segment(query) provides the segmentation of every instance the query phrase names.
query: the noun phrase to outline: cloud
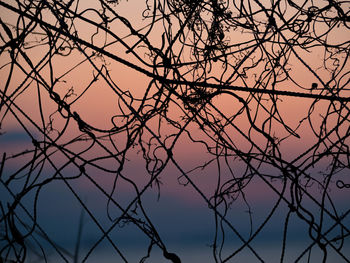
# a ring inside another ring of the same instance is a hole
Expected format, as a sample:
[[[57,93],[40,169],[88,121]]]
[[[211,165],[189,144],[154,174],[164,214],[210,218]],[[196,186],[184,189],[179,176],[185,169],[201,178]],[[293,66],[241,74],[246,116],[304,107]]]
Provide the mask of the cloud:
[[[0,136],[0,144],[7,143],[23,143],[30,142],[32,141],[29,135],[25,132],[23,131],[14,130],[10,131],[6,131],[1,133]]]

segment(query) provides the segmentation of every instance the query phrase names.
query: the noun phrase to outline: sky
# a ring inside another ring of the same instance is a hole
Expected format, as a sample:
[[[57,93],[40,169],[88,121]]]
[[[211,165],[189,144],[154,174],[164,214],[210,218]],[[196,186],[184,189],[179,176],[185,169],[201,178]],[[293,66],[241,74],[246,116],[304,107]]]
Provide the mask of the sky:
[[[191,45],[198,36],[188,29],[186,34],[180,34],[167,54],[175,66],[179,60],[189,63],[165,70],[162,58],[153,61],[157,50],[165,51],[170,44],[166,37],[175,37],[181,23],[175,16],[163,21],[156,19],[155,27],[149,27],[153,5],[148,1],[119,1],[108,4],[106,15],[124,17],[142,34],[146,35],[154,50],[148,50],[146,42],[140,43],[138,37],[130,35],[130,30],[122,18],[111,20],[108,33],[87,23],[84,19],[94,20],[98,24],[103,24],[102,7],[93,2],[72,1],[79,15],[71,29],[78,38],[103,48],[103,54],[67,40],[63,34],[55,43],[56,54],[48,43],[45,26],[29,26],[23,53],[17,53],[11,70],[10,48],[0,54],[0,84],[2,107],[0,111],[0,158],[4,157],[1,163],[1,206],[5,211],[19,193],[22,201],[16,206],[17,225],[20,232],[26,233],[34,218],[38,224],[33,236],[26,237],[29,254],[28,262],[35,262],[36,256],[30,253],[40,250],[39,242],[48,252],[49,262],[57,260],[73,262],[80,224],[82,231],[79,259],[90,262],[103,257],[106,262],[121,258],[106,238],[99,241],[103,233],[114,225],[121,212],[111,198],[125,209],[131,203],[141,226],[152,223],[170,252],[175,252],[186,262],[203,262],[203,258],[213,260],[212,246],[216,233],[218,245],[224,238],[223,259],[242,246],[242,240],[246,240],[259,230],[251,245],[254,249],[244,248],[227,262],[259,262],[259,255],[264,261],[281,262],[284,224],[288,218],[288,226],[285,262],[294,261],[301,254],[304,261],[308,255],[302,251],[313,242],[308,234],[308,225],[301,218],[321,224],[321,231],[326,231],[336,222],[327,213],[338,216],[348,213],[349,188],[338,188],[339,181],[346,183],[349,165],[346,149],[349,142],[349,110],[344,103],[282,95],[273,101],[270,96],[227,89],[210,100],[203,109],[191,104],[201,86],[227,81],[231,86],[326,95],[322,90],[310,90],[314,82],[319,87],[329,87],[343,97],[349,97],[348,86],[349,64],[346,51],[349,33],[347,25],[335,24],[328,36],[323,36],[324,25],[321,14],[309,30],[311,36],[317,35],[330,45],[340,46],[327,49],[304,42],[305,51],[298,47],[294,54],[283,39],[271,36],[271,42],[267,42],[248,55],[253,48],[239,43],[259,37],[228,21],[221,21],[224,34],[221,44],[229,46],[227,55],[216,49],[211,66],[204,60],[195,64],[205,56]],[[147,253],[150,238],[132,223],[121,220],[111,231],[109,236],[130,262],[140,261]],[[165,86],[145,74],[151,74],[174,78],[182,74],[180,79],[199,84],[196,90],[191,85]],[[1,18],[15,36],[16,15],[0,3]],[[300,22],[307,17],[281,1],[279,8],[292,20],[299,14],[294,26],[308,26]],[[64,11],[57,7],[44,10],[42,19],[52,25],[58,26],[54,10],[60,14]],[[67,253],[60,257],[41,236],[39,227]],[[294,172],[288,162],[304,171],[294,181],[308,185],[306,192],[295,190],[293,180]],[[273,158],[266,157],[263,162],[258,162],[262,155],[273,156],[272,149],[264,132],[279,140],[279,147]],[[266,28],[265,12],[256,12],[256,29]],[[148,262],[162,262],[160,248],[154,247]],[[298,197],[303,197],[297,215],[289,209],[287,202],[295,204]],[[315,244],[311,257],[314,263],[321,259],[322,252]],[[9,40],[4,24],[0,27],[1,47]],[[277,24],[287,31],[286,36],[302,42],[292,30],[283,26],[278,18]],[[332,161],[336,155],[344,167],[332,173]],[[213,26],[213,19],[207,11],[200,13],[207,25]],[[330,260],[344,260],[330,247],[328,251]],[[333,130],[332,134],[320,144],[318,134]],[[135,203],[137,192],[143,191],[141,197],[144,211]],[[345,230],[337,227],[326,236],[332,238]],[[286,71],[279,71],[279,65],[274,62],[278,56]],[[207,86],[203,94],[214,94],[215,88]],[[283,171],[278,166],[284,166],[290,178],[280,177]],[[210,206],[216,203],[220,216],[216,216]],[[311,1],[306,1],[305,10],[312,10]],[[18,20],[18,29],[30,20]],[[231,7],[240,23],[238,8]],[[31,74],[31,63],[40,74]],[[349,226],[349,217],[345,216],[342,224]],[[4,93],[12,98],[12,103],[4,100]],[[337,12],[331,8],[328,15],[332,17]],[[241,154],[251,152],[251,160]],[[317,181],[327,186],[326,193]],[[129,52],[124,44],[135,47]],[[164,147],[171,149],[171,159]],[[249,111],[244,106],[244,100],[248,101]],[[149,186],[152,176],[158,179]],[[255,2],[249,8],[259,9]],[[207,45],[199,40],[197,47]],[[345,248],[343,257],[350,258]],[[152,66],[153,62],[158,65],[157,72]],[[314,228],[310,236],[318,235]],[[180,128],[186,131],[177,136]],[[283,191],[283,199],[276,193]],[[223,214],[226,222],[219,221]],[[280,72],[277,77],[270,72]],[[247,159],[252,168],[246,166]],[[36,140],[41,147],[35,147]]]

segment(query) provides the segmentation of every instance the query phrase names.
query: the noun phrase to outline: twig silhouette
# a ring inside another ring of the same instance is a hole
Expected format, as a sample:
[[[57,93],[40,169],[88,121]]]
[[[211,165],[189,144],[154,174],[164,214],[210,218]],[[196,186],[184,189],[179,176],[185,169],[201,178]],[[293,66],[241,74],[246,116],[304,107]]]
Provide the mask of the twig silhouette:
[[[129,253],[123,247],[123,241],[111,234],[132,225],[144,239],[145,254],[139,256],[139,262],[151,261],[155,249],[159,249],[163,260],[175,263],[185,261],[185,256],[169,246],[166,235],[157,224],[148,205],[147,193],[154,192],[159,202],[166,193],[163,189],[174,173],[184,192],[190,189],[208,208],[208,214],[212,214],[214,231],[210,246],[212,257],[207,262],[232,262],[248,251],[258,263],[272,260],[259,249],[256,242],[265,235],[276,216],[280,218],[280,246],[276,260],[283,262],[289,261],[314,260],[315,253],[325,262],[335,256],[346,262],[350,262],[347,250],[350,232],[348,223],[349,207],[341,200],[349,190],[350,147],[349,15],[350,1],[294,1],[284,0],[264,1],[191,0],[139,1],[140,13],[123,13],[124,7],[133,4],[123,0],[65,1],[0,1],[0,106],[0,185],[4,191],[4,200],[0,200],[0,262],[26,262],[34,253],[39,260],[51,262],[51,253],[65,262],[84,262],[89,260],[101,244],[109,243],[117,261],[130,262]],[[81,208],[75,245],[71,248],[64,248],[44,229],[38,210],[44,209],[42,191],[62,183]],[[81,198],[83,190],[78,185],[86,182],[104,199],[106,224],[97,210]],[[291,238],[295,224],[304,226],[303,239],[306,245],[290,260]],[[269,194],[268,208],[261,214],[250,190],[261,187]],[[100,234],[88,246],[84,241],[85,222],[92,222]],[[141,162],[144,170],[135,176],[128,167]],[[248,230],[236,224],[235,220],[246,214]],[[108,120],[102,124],[95,116],[100,110]],[[206,176],[210,182],[203,188],[200,176]],[[130,198],[124,198],[122,189],[127,189]],[[107,108],[105,101],[113,101],[113,108]],[[139,81],[126,83],[125,76]],[[192,158],[196,164],[187,165]],[[104,175],[111,181],[103,182]]]

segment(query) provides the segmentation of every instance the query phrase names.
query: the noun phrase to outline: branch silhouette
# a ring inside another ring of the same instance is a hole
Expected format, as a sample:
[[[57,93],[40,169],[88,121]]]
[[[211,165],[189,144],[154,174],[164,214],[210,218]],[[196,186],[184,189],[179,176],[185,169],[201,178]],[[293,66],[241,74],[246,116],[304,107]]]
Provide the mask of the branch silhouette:
[[[207,262],[235,262],[248,253],[257,263],[272,260],[257,244],[274,228],[278,229],[278,254],[275,260],[285,262],[342,260],[350,263],[348,251],[350,230],[348,222],[349,206],[343,202],[349,188],[350,153],[349,24],[350,1],[331,0],[322,2],[278,0],[271,1],[181,0],[127,2],[123,0],[65,1],[0,1],[0,152],[1,156],[0,171],[0,262],[54,261],[58,259],[68,262],[86,262],[98,254],[98,247],[108,243],[117,262],[134,262],[136,257],[125,247],[124,232],[130,239],[135,229],[144,250],[137,257],[138,262],[153,262],[157,254],[169,263],[186,262],[186,256],[168,240],[173,227],[162,210],[155,212],[158,203],[166,202],[167,189],[173,187],[179,197],[187,195],[205,205],[212,230],[211,239],[204,242],[212,257]],[[56,208],[54,204],[44,204],[49,190],[64,187],[81,212],[77,227],[77,242],[68,249],[49,233],[42,211]],[[181,206],[174,230],[191,228],[190,216]],[[302,228],[303,248],[293,252],[293,237],[296,226]],[[84,186],[89,184],[92,199],[102,198],[98,210],[84,195]],[[98,233],[89,244],[84,240],[89,223]],[[161,213],[165,221],[161,223],[155,216]],[[267,198],[262,200],[255,196],[259,193]],[[178,209],[169,205],[167,209],[172,212]],[[185,233],[180,239],[185,247]],[[150,194],[157,197],[151,203]],[[171,185],[175,175],[176,186]],[[195,218],[199,225],[203,219]]]

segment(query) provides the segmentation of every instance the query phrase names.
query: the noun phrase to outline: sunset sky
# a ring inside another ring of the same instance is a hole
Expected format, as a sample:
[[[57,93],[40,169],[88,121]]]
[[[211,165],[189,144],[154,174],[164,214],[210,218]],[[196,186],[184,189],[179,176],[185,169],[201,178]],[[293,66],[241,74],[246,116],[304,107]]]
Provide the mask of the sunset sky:
[[[18,231],[25,233],[36,221],[34,233],[55,258],[65,262],[64,257],[55,254],[40,233],[45,232],[62,250],[70,263],[76,249],[79,221],[82,217],[82,244],[78,259],[92,262],[99,257],[108,262],[116,258],[122,262],[126,262],[113,246],[114,242],[130,262],[139,262],[146,254],[154,226],[161,240],[154,247],[153,263],[162,258],[162,246],[175,253],[185,262],[215,262],[214,257],[228,258],[226,262],[269,262],[280,262],[283,244],[283,232],[288,222],[285,262],[294,262],[300,255],[304,261],[311,250],[313,262],[322,259],[323,254],[316,242],[327,242],[321,237],[311,239],[322,232],[330,240],[340,233],[348,236],[350,227],[349,208],[349,113],[349,23],[335,17],[342,15],[339,8],[323,1],[315,8],[313,1],[294,1],[298,8],[287,1],[249,1],[242,6],[223,1],[203,1],[203,6],[195,8],[185,1],[71,1],[70,9],[65,9],[66,2],[32,3],[25,12],[24,2],[0,1],[0,92],[0,178],[1,218],[0,227],[4,227],[5,217],[15,212]],[[330,260],[350,260],[349,250],[336,249],[334,240],[327,245]],[[126,208],[149,233],[142,232],[133,222],[121,217]],[[350,4],[345,2],[339,6],[347,12],[342,19],[349,19]],[[29,235],[25,239],[29,248],[37,246],[37,241]],[[332,227],[340,215],[343,227]],[[101,236],[110,229],[111,242]],[[250,237],[251,242],[231,257]],[[213,242],[217,242],[217,255],[213,256]],[[344,247],[349,249],[348,238],[344,238]],[[137,202],[139,193],[142,201],[142,208]],[[274,14],[274,23],[267,15]],[[315,20],[307,23],[309,16]]]

